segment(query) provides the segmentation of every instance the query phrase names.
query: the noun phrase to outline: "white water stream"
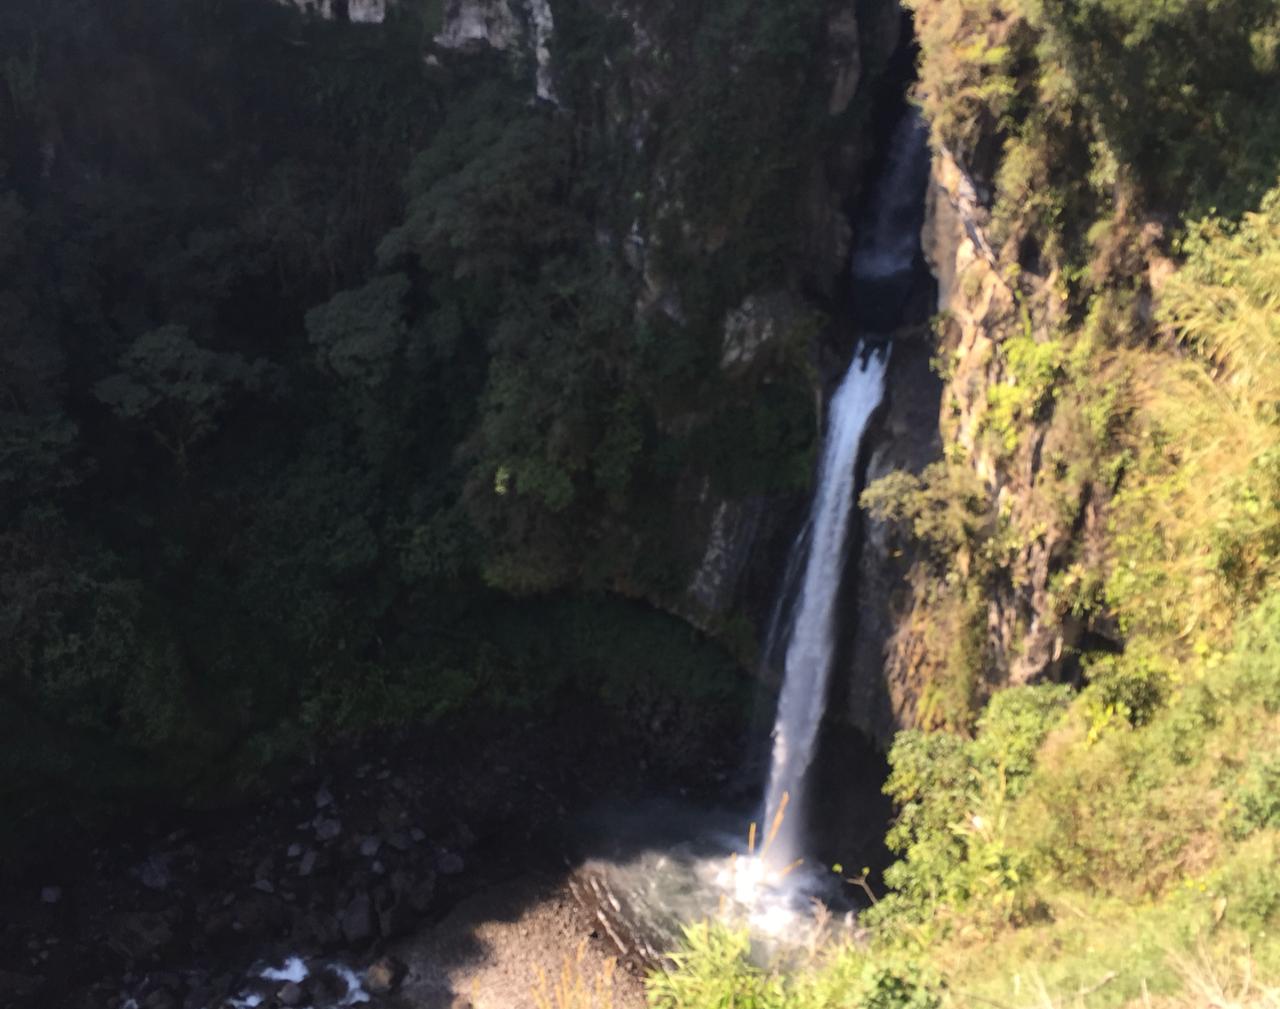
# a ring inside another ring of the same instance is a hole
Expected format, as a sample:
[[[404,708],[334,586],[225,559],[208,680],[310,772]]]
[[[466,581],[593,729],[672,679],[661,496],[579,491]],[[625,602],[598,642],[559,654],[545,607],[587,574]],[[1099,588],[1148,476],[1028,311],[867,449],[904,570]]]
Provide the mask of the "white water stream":
[[[844,567],[848,535],[857,487],[856,461],[866,428],[883,397],[887,354],[879,351],[855,358],[833,398],[817,488],[811,509],[812,536],[785,660],[785,674],[773,736],[772,766],[766,793],[764,825],[767,848],[762,853],[772,867],[784,868],[803,855],[805,780],[813,760],[824,710],[838,627],[836,608]]]
[[[917,111],[909,110],[895,127],[889,144],[884,174],[878,183],[873,204],[866,212],[853,253],[852,270],[853,277],[866,281],[882,280],[909,275],[920,251],[922,216],[922,194],[926,186],[929,168],[928,127]]]

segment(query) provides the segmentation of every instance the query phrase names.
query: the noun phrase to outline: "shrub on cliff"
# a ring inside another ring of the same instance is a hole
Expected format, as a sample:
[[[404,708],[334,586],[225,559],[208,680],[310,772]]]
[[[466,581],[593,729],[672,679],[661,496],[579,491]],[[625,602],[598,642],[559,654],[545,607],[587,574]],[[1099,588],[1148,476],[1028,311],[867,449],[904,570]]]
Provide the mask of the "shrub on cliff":
[[[892,893],[875,908],[871,920],[890,931],[927,922],[945,931],[965,918],[1017,919],[1028,912],[1023,886],[1029,881],[1025,854],[1018,851],[1006,834],[1009,813],[1032,773],[1038,748],[1069,702],[1070,690],[1063,686],[1010,689],[996,694],[980,718],[973,741],[942,733],[899,733],[890,752],[891,773],[885,787],[899,809],[887,843],[901,857],[884,875]]]

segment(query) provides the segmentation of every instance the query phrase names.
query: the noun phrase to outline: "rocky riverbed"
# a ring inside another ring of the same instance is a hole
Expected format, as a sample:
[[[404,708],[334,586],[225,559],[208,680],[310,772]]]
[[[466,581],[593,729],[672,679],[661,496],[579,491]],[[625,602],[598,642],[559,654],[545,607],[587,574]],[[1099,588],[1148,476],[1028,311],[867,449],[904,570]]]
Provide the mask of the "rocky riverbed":
[[[643,971],[631,960],[619,960],[616,946],[591,911],[578,901],[565,878],[536,874],[506,886],[495,887],[464,902],[433,929],[398,946],[396,961],[406,968],[397,1004],[405,1009],[535,1009],[539,993],[551,994],[558,985],[582,986],[582,990],[607,992],[614,1009],[644,1009]]]
[[[700,753],[683,763],[651,754],[614,734],[584,734],[581,711],[563,725],[459,726],[449,732],[416,734],[336,751],[290,775],[269,798],[233,809],[158,813],[132,820],[113,840],[90,846],[68,836],[6,880],[0,893],[0,1005],[14,1009],[264,1009],[350,1005],[446,1005],[474,981],[480,992],[529,988],[535,966],[556,970],[585,943],[596,972],[612,951],[567,895],[565,833],[573,814],[606,796],[636,795],[657,789],[714,796],[727,790],[729,754]],[[537,957],[522,953],[425,961],[418,951],[424,947],[538,951]],[[481,931],[477,908],[495,904],[503,907]],[[493,997],[475,1006],[516,1006]]]

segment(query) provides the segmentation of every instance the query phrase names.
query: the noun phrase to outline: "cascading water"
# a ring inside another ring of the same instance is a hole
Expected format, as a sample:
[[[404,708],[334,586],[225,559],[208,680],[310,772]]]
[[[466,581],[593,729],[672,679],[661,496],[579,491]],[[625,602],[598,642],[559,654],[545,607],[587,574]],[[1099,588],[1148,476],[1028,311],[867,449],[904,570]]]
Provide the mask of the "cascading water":
[[[769,828],[767,857],[772,866],[786,866],[802,854],[805,778],[813,758],[824,710],[837,630],[836,608],[856,487],[856,460],[866,427],[883,396],[887,353],[876,352],[856,357],[831,402],[829,427],[825,441],[817,491],[811,509],[812,538],[785,659],[785,675],[773,737],[772,766],[767,790],[764,822]]]
[[[872,205],[865,216],[854,251],[851,271],[856,280],[900,279],[909,276],[919,253],[923,206],[922,194],[927,184],[929,168],[928,145],[928,128],[918,112],[909,109],[898,122],[890,139],[884,176],[876,188]]]
[[[868,353],[858,352],[830,405],[830,418],[817,487],[807,528],[808,555],[786,646],[783,683],[773,735],[772,763],[765,797],[766,869],[775,872],[792,864],[804,853],[806,779],[814,757],[827,700],[828,684],[838,630],[836,613],[857,486],[856,462],[865,430],[883,395],[888,351]],[[918,113],[909,109],[894,130],[883,173],[873,191],[851,265],[856,317],[861,323],[891,328],[901,324],[920,251],[922,200],[928,172],[927,130]],[[776,644],[769,642],[765,654],[776,654]]]

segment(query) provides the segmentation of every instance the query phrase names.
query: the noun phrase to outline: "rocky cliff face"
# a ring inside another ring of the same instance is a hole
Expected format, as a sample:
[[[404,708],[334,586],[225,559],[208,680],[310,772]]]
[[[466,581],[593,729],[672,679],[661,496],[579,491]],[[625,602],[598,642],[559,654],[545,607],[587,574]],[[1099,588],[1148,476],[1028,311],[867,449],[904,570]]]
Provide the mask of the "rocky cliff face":
[[[910,724],[918,684],[913,683],[908,664],[896,658],[901,630],[913,607],[912,570],[916,557],[911,544],[891,523],[863,513],[856,559],[846,577],[848,628],[836,661],[844,679],[837,687],[837,708],[860,731],[886,748],[896,731]],[[865,486],[896,472],[919,474],[943,455],[938,421],[943,384],[930,365],[933,348],[926,329],[901,334],[895,343],[886,385],[886,399],[882,415],[869,435],[865,456]]]
[[[394,4],[395,0],[278,0],[284,3],[293,5],[306,12],[312,13],[329,20],[342,15],[344,10],[346,19],[353,23],[364,24],[381,24],[386,20],[389,2]]]
[[[535,90],[538,98],[545,101],[556,101],[551,49],[555,30],[554,14],[549,0],[449,0],[445,5],[441,30],[435,37],[435,43],[443,49],[464,52],[487,48],[530,58],[535,66]]]
[[[698,70],[709,54],[697,47],[707,19],[676,4],[609,0],[562,6],[553,0],[445,0],[428,59],[449,62],[502,53],[512,73],[528,81],[533,94],[573,120],[583,143],[605,148],[619,168],[596,224],[600,245],[616,247],[634,276],[637,328],[706,327],[719,342],[720,383],[726,395],[750,404],[757,392],[801,381],[820,421],[823,390],[847,356],[853,333],[839,306],[855,240],[851,214],[876,153],[877,104],[885,100],[885,64],[902,45],[903,15],[896,1],[815,0],[795,4],[817,58],[806,57],[802,75],[785,78],[784,116],[808,122],[809,147],[770,153],[770,136],[752,136],[752,108],[734,109],[729,93],[776,69],[750,65],[769,44],[769,17],[740,18],[754,36],[724,39],[723,68]],[[762,638],[791,542],[805,510],[804,491],[729,493],[708,469],[694,464],[672,483],[677,546],[690,568],[682,587],[621,586],[713,633],[728,634],[745,657]],[[884,437],[869,466],[873,475],[897,467],[919,468],[935,449],[924,403],[936,395],[923,343],[899,352]],[[782,198],[794,237],[786,258],[764,270],[741,249],[742,237],[778,226],[762,216],[761,189],[785,173],[789,188]],[[322,16],[381,22],[393,0],[291,0]],[[863,624],[856,681],[868,681],[889,634],[890,616],[881,606]],[[685,405],[662,420],[668,432],[696,429],[705,417]],[[887,588],[893,565],[878,554],[863,565],[862,578]],[[731,125],[705,121],[705,109],[681,106],[712,101]],[[781,155],[800,163],[777,166],[759,163]],[[708,136],[690,136],[690,121]],[[721,300],[710,319],[707,302]],[[707,160],[724,157],[711,173]]]
[[[986,623],[996,674],[1012,685],[1058,676],[1065,652],[1076,644],[1081,627],[1051,619],[1050,578],[1073,548],[1083,526],[1098,521],[1087,497],[1065,502],[1065,509],[1052,519],[1041,515],[1041,478],[1045,460],[1052,457],[1057,432],[1050,417],[1043,418],[1034,436],[1010,465],[994,453],[990,440],[983,437],[995,390],[1017,380],[1002,364],[995,346],[1010,332],[1032,325],[1030,310],[1024,317],[1019,303],[1035,302],[1052,316],[1051,277],[1037,277],[992,248],[987,236],[988,213],[969,174],[944,150],[935,155],[924,238],[926,254],[939,284],[939,311],[945,320],[941,336],[942,351],[954,362],[945,393],[941,428],[951,453],[965,459],[988,489],[1003,520],[1012,527],[1041,526],[1041,534],[1015,547],[1005,582],[990,595]],[[1007,278],[1016,273],[1025,289],[1017,291]],[[899,655],[889,655],[890,669],[903,665]]]
[[[971,180],[946,152],[933,151],[921,239],[926,264],[936,286],[935,310],[945,326],[935,333],[922,326],[914,338],[898,342],[883,420],[872,436],[865,481],[867,486],[895,473],[923,474],[927,466],[943,458],[944,446],[962,446],[984,481],[993,482],[996,472],[980,450],[979,433],[988,384],[999,381],[990,351],[1002,328],[1017,319],[1013,299],[984,233],[987,213]],[[921,698],[935,669],[934,597],[925,560],[909,531],[885,519],[864,513],[862,544],[852,579],[854,629],[843,666],[847,673],[845,709],[851,723],[886,747],[898,730],[922,723]],[[946,382],[937,375],[934,360],[953,359],[956,366]]]
[[[855,4],[846,0],[821,2],[820,63],[811,80],[795,80],[796,116],[822,120],[815,129],[826,137],[804,155],[810,160],[790,173],[796,181],[786,201],[804,209],[795,255],[747,290],[719,317],[720,365],[725,384],[749,400],[752,390],[794,380],[780,370],[783,358],[810,357],[811,393],[819,417],[826,367],[823,347],[831,337],[820,321],[831,309],[852,249],[849,211],[874,151],[869,114],[879,80],[866,54],[890,52],[900,43],[901,12],[896,3]],[[672,110],[688,99],[688,65],[699,58],[677,25],[684,14],[634,0],[600,0],[591,5],[596,22],[610,24],[629,39],[622,57],[605,59],[591,74],[592,112],[566,97],[565,111],[592,119],[595,132],[632,162],[627,185],[637,194],[629,215],[601,224],[600,241],[618,245],[639,281],[636,311],[638,326],[698,325],[705,276],[738,254],[733,237],[737,222],[712,215],[699,205],[706,155],[671,127]],[[707,473],[688,472],[673,490],[686,553],[696,560],[683,592],[650,598],[705,630],[733,635],[745,655],[751,649],[730,624],[746,615],[754,629],[749,635],[759,645],[790,544],[804,510],[804,494],[725,495]],[[537,55],[540,94],[550,92],[565,74],[553,58],[561,51],[544,27],[555,23],[551,6],[504,0],[459,0],[451,5],[443,37],[487,34],[489,44]],[[699,417],[687,413],[669,418],[670,427],[697,426]],[[719,188],[731,187],[742,169],[731,163]],[[751,161],[746,151],[726,151],[728,157]],[[768,227],[767,222],[746,220],[747,230]],[[733,76],[732,52],[724,72]],[[525,26],[521,35],[510,30],[515,23]]]
[[[980,543],[964,543],[952,556],[928,558],[920,537],[902,525],[868,517],[859,574],[858,632],[849,659],[849,715],[854,724],[886,744],[897,729],[959,723],[995,687],[1065,677],[1086,628],[1057,599],[1054,580],[1075,562],[1088,562],[1103,522],[1091,475],[1067,472],[1072,420],[1056,414],[1050,401],[1019,423],[1032,432],[1011,447],[1000,437],[1001,398],[1023,394],[1030,379],[1009,364],[1009,343],[1020,340],[1024,349],[1048,346],[1059,306],[1053,273],[1020,261],[1016,244],[995,249],[989,237],[990,197],[958,161],[935,144],[922,239],[928,265],[938,287],[933,351],[940,372],[935,397],[921,394],[928,385],[924,347],[915,350],[894,383],[881,441],[868,462],[868,483],[899,470],[919,475],[935,460],[981,504]],[[930,444],[920,438],[929,429],[937,434]]]
[[[815,311],[831,309],[848,266],[854,238],[848,207],[861,185],[875,145],[865,125],[845,135],[827,152],[825,161],[813,164],[808,185],[801,195],[808,212],[808,250],[790,287],[753,292],[724,317],[722,370],[745,381],[761,381],[759,363],[809,326],[811,331],[800,337],[810,343],[815,365],[813,392],[816,419],[821,423],[828,374],[843,366],[852,335],[841,323],[824,333],[811,330]],[[786,498],[753,497],[742,501],[703,496],[692,511],[698,538],[707,544],[679,612],[698,626],[714,630],[725,617],[745,608],[755,628],[755,643],[762,646],[792,545],[807,504],[802,494]],[[829,50],[827,56],[828,118],[839,121],[866,85],[860,45],[863,32],[890,50],[898,44],[899,13],[893,8],[869,25],[860,25],[851,5],[834,4],[827,23]],[[647,272],[651,306],[679,306],[679,281]],[[821,306],[797,289],[821,293]],[[902,402],[915,401],[915,393],[904,388]],[[910,369],[904,369],[908,383],[915,381]]]

